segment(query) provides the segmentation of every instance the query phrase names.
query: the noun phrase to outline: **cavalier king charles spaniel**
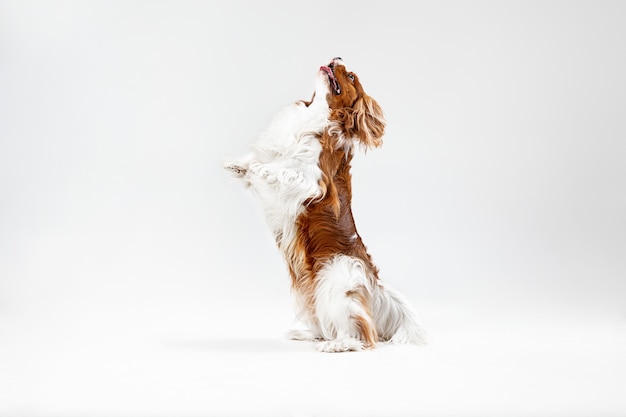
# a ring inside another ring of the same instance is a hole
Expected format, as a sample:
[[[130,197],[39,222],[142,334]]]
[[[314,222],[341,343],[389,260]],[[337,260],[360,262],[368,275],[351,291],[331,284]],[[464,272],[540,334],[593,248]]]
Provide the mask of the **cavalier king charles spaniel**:
[[[373,347],[379,341],[407,344],[425,344],[425,333],[412,308],[402,296],[379,279],[378,271],[355,226],[351,208],[351,162],[357,143],[366,149],[381,146],[385,123],[382,111],[377,102],[365,93],[358,76],[347,69],[340,58],[334,58],[317,72],[312,101],[299,101],[286,108],[275,117],[268,129],[263,132],[249,154],[239,160],[226,162],[224,167],[253,190],[261,204],[268,224],[288,266],[292,288],[299,312],[298,316],[307,326],[307,330],[291,330],[290,339],[316,341],[318,350],[326,352],[357,351]]]

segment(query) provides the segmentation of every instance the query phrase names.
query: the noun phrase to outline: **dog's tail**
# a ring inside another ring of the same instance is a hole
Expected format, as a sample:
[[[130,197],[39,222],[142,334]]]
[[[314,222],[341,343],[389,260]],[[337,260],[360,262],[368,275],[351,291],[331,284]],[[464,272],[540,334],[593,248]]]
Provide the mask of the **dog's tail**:
[[[387,340],[393,343],[400,344],[404,344],[427,345],[427,333],[419,317],[405,298],[398,292],[379,282],[378,288],[374,297],[373,313],[376,321],[378,333],[381,340]]]

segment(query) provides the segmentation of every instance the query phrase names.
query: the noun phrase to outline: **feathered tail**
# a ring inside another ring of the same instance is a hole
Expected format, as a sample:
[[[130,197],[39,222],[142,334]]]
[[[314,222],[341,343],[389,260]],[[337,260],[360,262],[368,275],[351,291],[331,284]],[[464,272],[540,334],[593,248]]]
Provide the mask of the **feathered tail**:
[[[388,286],[378,283],[373,300],[372,312],[376,320],[378,335],[381,340],[387,340],[399,344],[427,345],[427,333],[418,316],[412,307],[402,295]]]

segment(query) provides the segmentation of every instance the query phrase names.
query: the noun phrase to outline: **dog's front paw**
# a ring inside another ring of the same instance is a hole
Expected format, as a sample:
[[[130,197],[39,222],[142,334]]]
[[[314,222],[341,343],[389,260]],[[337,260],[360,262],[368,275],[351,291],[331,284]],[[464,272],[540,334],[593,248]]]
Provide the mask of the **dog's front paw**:
[[[282,169],[279,174],[279,179],[282,184],[287,185],[294,185],[303,181],[303,173],[299,172],[292,169]]]
[[[250,165],[250,172],[254,175],[258,177],[268,184],[274,184],[278,181],[273,166],[270,164],[264,164],[256,162]]]
[[[247,171],[247,168],[242,164],[236,161],[225,161],[223,165],[223,166],[226,170],[230,172],[236,177],[240,178],[246,175]]]
[[[361,351],[365,349],[365,346],[363,342],[357,339],[351,338],[347,338],[343,339],[338,339],[327,341],[319,342],[316,347],[318,351],[322,352],[333,353],[345,352],[354,351]]]

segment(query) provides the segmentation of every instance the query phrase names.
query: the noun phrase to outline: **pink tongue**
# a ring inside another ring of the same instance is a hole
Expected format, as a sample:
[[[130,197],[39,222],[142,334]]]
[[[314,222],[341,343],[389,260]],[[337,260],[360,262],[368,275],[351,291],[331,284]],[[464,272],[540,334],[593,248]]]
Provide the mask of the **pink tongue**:
[[[334,79],[334,76],[331,69],[329,67],[325,66],[321,66],[320,69],[321,70],[325,71],[329,76],[332,79]]]
[[[321,70],[327,73],[328,76],[330,81],[329,81],[332,87],[338,95],[340,93],[340,89],[332,71],[332,69],[326,66],[321,66],[320,69]]]

